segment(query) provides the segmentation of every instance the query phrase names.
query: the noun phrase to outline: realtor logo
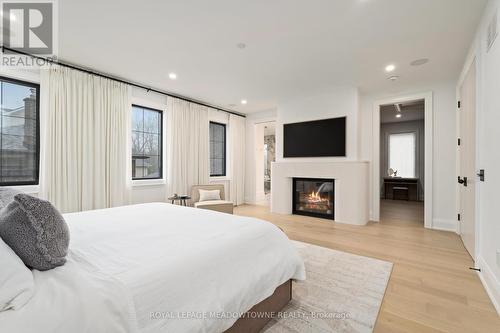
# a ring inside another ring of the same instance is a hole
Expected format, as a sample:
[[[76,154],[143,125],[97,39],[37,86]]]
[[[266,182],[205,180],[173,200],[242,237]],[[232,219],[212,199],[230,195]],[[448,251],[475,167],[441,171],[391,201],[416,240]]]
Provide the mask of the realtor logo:
[[[55,4],[51,1],[46,1],[36,2],[36,0],[30,2],[2,1],[2,25],[3,45],[6,47],[14,50],[31,54],[46,55],[50,55],[54,54],[54,35],[55,31],[54,26],[54,10]],[[5,50],[6,54],[9,51]]]

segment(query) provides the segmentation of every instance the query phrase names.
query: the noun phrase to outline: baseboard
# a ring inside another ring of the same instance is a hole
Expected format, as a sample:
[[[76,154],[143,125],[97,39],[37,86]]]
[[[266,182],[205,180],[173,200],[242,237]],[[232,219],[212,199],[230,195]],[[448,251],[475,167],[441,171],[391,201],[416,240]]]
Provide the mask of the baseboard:
[[[498,314],[500,315],[500,283],[489,266],[483,258],[479,257],[476,264],[481,270],[481,272],[478,272],[478,275]]]
[[[244,201],[244,204],[253,205],[257,204],[256,203],[256,201],[255,200],[246,198]]]
[[[433,219],[432,225],[432,229],[444,231],[451,231],[456,233],[457,231],[457,221],[452,220],[440,219]]]

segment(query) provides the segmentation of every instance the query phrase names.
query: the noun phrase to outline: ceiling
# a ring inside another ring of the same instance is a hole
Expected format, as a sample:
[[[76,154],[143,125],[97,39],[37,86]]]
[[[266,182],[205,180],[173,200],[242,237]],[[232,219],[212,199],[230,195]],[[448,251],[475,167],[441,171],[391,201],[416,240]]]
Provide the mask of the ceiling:
[[[397,119],[396,115],[400,112],[398,112],[396,106],[392,104],[388,105],[384,105],[380,107],[381,114],[380,115],[380,120],[382,124],[387,123],[393,123],[411,121],[419,120],[423,120],[425,116],[425,100],[417,100],[403,103],[399,103],[401,112],[401,117]]]
[[[245,113],[274,108],[279,102],[304,93],[341,85],[352,85],[367,93],[384,92],[457,79],[486,0],[264,0],[204,0],[136,1],[128,0],[59,0],[59,57],[63,60],[165,90]],[[401,78],[394,82],[388,80],[384,68],[391,63],[397,65],[394,74]],[[429,57],[430,63],[418,67],[410,66],[410,61]],[[168,76],[172,72],[177,73],[177,80],[170,80]],[[246,105],[239,104],[242,99],[249,100]],[[240,43],[245,43],[245,48],[236,47]]]

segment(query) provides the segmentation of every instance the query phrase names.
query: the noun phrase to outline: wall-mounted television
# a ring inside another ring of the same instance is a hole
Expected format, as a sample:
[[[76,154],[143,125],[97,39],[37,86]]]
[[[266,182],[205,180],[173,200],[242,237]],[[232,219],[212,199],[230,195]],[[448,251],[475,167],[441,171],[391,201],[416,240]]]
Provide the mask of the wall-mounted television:
[[[284,124],[284,130],[283,134],[284,144],[284,150],[283,157],[287,158],[296,157],[346,157],[346,117],[335,118],[312,121],[296,123]]]

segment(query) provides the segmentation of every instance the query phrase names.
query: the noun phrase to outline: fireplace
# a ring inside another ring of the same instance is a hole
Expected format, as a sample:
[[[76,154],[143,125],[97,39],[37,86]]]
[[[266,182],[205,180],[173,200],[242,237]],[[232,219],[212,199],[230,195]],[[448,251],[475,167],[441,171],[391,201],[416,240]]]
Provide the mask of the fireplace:
[[[329,219],[334,220],[334,203],[335,181],[330,179],[293,178],[293,214],[304,215]]]

